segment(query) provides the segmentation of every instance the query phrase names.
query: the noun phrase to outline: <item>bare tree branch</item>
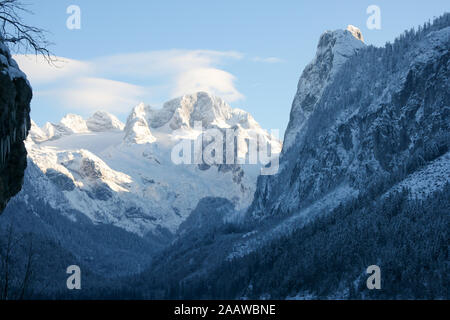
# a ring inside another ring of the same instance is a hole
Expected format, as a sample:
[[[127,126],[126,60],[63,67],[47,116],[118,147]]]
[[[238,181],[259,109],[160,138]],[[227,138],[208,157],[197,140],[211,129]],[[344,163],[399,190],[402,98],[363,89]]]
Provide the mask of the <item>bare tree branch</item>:
[[[28,25],[22,22],[23,20],[21,14],[25,13],[32,14],[20,0],[0,0],[0,40],[4,42],[12,50],[18,52],[32,52],[37,55],[42,55],[48,63],[52,64],[57,60],[48,48],[51,44],[46,37],[47,31],[33,26]]]

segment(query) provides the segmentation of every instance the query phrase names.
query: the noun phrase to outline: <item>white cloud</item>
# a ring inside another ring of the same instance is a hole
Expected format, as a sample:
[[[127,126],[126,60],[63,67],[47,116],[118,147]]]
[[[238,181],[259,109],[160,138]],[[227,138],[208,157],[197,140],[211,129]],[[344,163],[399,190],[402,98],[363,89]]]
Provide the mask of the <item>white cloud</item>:
[[[118,114],[124,113],[124,106],[129,108],[134,105],[138,104],[146,94],[145,88],[124,82],[117,81],[100,78],[95,78],[81,77],[76,79],[66,88],[61,88],[54,90],[43,91],[39,94],[57,99],[59,105],[61,105],[70,110],[83,111],[87,111],[91,113],[96,110],[106,110]]]
[[[268,57],[266,58],[258,57],[259,56],[253,58],[254,63],[255,62],[272,63],[279,63],[283,61],[282,59],[275,57]]]
[[[116,55],[96,58],[88,61],[82,61],[59,57],[56,67],[47,64],[43,58],[26,55],[18,55],[14,56],[20,67],[27,75],[33,87],[36,99],[43,96],[56,107],[61,107],[71,112],[86,111],[90,113],[99,109],[107,110],[119,114],[128,113],[132,106],[141,101],[147,102],[153,99],[167,99],[198,91],[207,91],[222,97],[230,102],[244,98],[235,86],[235,77],[223,69],[224,64],[243,58],[240,53],[229,51],[225,52],[202,50],[166,50]]]
[[[173,92],[173,96],[179,96],[188,93],[192,93],[200,91],[206,91],[221,97],[230,102],[242,99],[244,97],[234,86],[235,77],[231,74],[223,70],[212,68],[198,68],[196,69],[188,70],[177,77],[176,87]]]
[[[38,85],[53,82],[61,79],[79,76],[81,74],[86,74],[92,72],[92,67],[89,63],[61,57],[58,58],[54,65],[50,65],[42,56],[28,55],[14,55],[14,58],[22,70],[26,73],[28,78],[32,84]]]
[[[242,58],[242,54],[232,51],[222,52],[218,51],[202,50],[167,50],[165,51],[154,51],[115,55],[94,60],[99,72],[106,73],[114,72],[115,74],[140,76],[141,77],[168,75],[178,74],[189,70],[220,65],[224,60],[228,59],[237,60]]]

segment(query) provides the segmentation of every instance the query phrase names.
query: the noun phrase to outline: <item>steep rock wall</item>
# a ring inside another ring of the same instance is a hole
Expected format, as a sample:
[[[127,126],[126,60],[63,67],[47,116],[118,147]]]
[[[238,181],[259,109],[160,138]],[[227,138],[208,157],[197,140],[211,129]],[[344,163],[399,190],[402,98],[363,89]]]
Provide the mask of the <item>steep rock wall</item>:
[[[27,163],[27,154],[24,143],[30,128],[30,102],[32,98],[32,89],[26,78],[25,74],[21,72],[6,46],[0,43],[0,214],[6,206],[10,198],[17,194],[21,189],[23,181],[24,173]]]

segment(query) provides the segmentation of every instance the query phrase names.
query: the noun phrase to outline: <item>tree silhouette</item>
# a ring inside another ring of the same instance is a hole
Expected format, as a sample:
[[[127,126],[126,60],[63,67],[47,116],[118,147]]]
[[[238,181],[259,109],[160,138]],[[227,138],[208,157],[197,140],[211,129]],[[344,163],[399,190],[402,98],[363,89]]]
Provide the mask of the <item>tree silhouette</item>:
[[[11,49],[16,52],[22,52],[27,53],[32,52],[37,55],[42,55],[48,63],[54,62],[54,57],[48,48],[51,44],[46,37],[46,31],[37,27],[28,25],[23,22],[22,14],[27,13],[32,14],[20,0],[0,0],[0,40],[4,43]]]
[[[15,234],[12,222],[8,228],[8,229],[5,241],[0,240],[0,300],[21,300],[28,296],[32,295],[31,288],[31,284],[33,277],[33,266],[35,254],[33,247],[32,235],[23,235],[19,237],[15,235]],[[18,259],[21,255],[25,254],[25,262],[23,263]]]

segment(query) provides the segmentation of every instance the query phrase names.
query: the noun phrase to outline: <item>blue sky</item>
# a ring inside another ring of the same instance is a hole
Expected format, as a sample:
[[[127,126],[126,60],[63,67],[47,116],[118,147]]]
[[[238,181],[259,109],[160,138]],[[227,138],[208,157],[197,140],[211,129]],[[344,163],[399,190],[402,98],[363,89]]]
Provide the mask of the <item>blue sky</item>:
[[[62,116],[69,112],[87,116],[100,109],[110,111],[124,120],[134,104],[142,101],[157,107],[177,95],[200,89],[209,90],[224,97],[233,106],[249,111],[265,129],[280,129],[282,135],[287,125],[292,101],[301,71],[314,56],[319,37],[326,30],[345,29],[349,23],[360,28],[367,44],[381,46],[392,40],[403,31],[449,11],[450,0],[412,1],[359,0],[339,1],[262,1],[217,1],[213,0],[171,1],[44,0],[35,1],[27,0],[34,15],[25,17],[26,22],[50,30],[49,38],[54,44],[51,51],[63,58],[59,68],[51,70],[38,59],[21,56],[17,60],[29,77],[33,87],[32,118],[41,126],[47,121],[58,122]],[[81,8],[81,30],[70,30],[66,27],[67,7],[73,4]],[[365,11],[370,4],[381,8],[381,30],[370,30],[365,26],[369,16]]]

